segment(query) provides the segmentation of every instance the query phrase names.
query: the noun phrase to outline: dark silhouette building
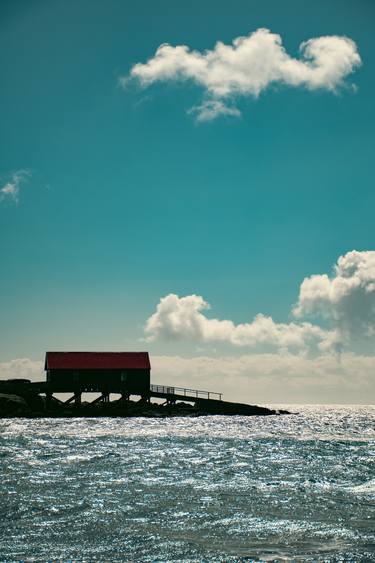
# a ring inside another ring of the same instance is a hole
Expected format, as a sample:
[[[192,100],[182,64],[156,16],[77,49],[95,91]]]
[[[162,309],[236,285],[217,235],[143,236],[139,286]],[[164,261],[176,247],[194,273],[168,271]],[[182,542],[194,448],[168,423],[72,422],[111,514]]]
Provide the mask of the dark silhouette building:
[[[46,352],[45,367],[49,387],[55,392],[69,392],[75,389],[80,391],[115,392],[127,392],[146,396],[150,389],[150,360],[147,352]]]

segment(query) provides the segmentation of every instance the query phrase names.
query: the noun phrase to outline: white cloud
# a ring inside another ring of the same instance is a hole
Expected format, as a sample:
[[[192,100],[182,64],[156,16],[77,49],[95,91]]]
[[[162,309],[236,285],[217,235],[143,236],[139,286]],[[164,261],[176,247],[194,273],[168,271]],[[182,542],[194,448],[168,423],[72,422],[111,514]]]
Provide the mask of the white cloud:
[[[249,96],[258,97],[269,85],[278,83],[296,87],[334,91],[344,83],[344,79],[362,63],[355,42],[348,38],[333,35],[309,39],[300,45],[301,58],[297,59],[290,56],[283,47],[281,37],[265,29],[259,29],[247,36],[235,38],[231,44],[227,45],[219,41],[212,50],[202,52],[191,50],[186,45],[172,46],[164,43],[158,48],[154,56],[145,63],[137,63],[131,68],[130,77],[137,80],[145,87],[157,81],[166,81],[191,80],[203,88],[209,99],[196,107],[197,114],[207,115],[207,107],[211,108],[209,119],[223,113],[234,115],[239,115],[231,108],[224,101],[239,96]],[[129,77],[122,77],[119,82],[124,86],[128,83]]]
[[[221,115],[233,116],[237,117],[241,115],[241,112],[237,108],[228,106],[221,101],[217,100],[206,100],[200,105],[195,106],[188,111],[188,113],[195,114],[197,117],[197,121],[201,122],[210,121]]]
[[[340,360],[332,355],[323,355],[313,358],[300,355],[288,354],[248,354],[237,356],[219,356],[215,357],[203,356],[189,358],[178,356],[152,356],[152,378],[154,383],[224,392],[224,399],[250,403],[366,403],[370,403],[375,395],[375,357],[346,353],[341,355]]]
[[[276,323],[272,318],[259,314],[250,322],[236,325],[230,320],[209,319],[201,312],[210,308],[209,304],[200,296],[196,295],[181,297],[174,294],[169,294],[161,299],[154,314],[146,321],[145,332],[150,341],[158,339],[175,340],[191,340],[201,342],[226,342],[236,346],[259,347],[257,346],[269,347],[276,350],[303,350],[308,348],[327,347],[334,339],[334,334],[310,323]]]
[[[21,358],[17,359],[14,359],[7,362],[0,362],[0,380],[15,378],[28,379],[32,381],[42,381],[45,379],[44,374],[44,363],[41,361],[32,360],[28,358]]]
[[[146,322],[145,333],[150,341],[159,339],[172,340],[190,340],[198,342],[223,342],[238,346],[284,350],[318,352],[341,352],[344,348],[359,341],[363,344],[374,341],[375,335],[375,251],[352,251],[338,258],[332,278],[325,274],[305,278],[300,287],[298,303],[292,311],[297,320],[296,322],[278,323],[268,316],[259,313],[252,321],[235,325],[231,320],[223,320],[209,318],[203,313],[211,307],[200,295],[189,295],[181,298],[173,293],[160,299],[155,312]],[[309,316],[315,318],[315,324],[305,321]],[[328,322],[329,328],[324,327]]]
[[[8,200],[18,204],[19,199],[20,187],[31,175],[30,171],[21,169],[13,173],[10,178],[0,190],[0,202]]]
[[[348,340],[375,336],[375,251],[351,251],[339,258],[334,268],[334,273],[331,278],[325,274],[312,276],[304,279],[301,285],[298,302],[293,312],[296,317],[323,316],[329,319],[340,333],[343,340]]]

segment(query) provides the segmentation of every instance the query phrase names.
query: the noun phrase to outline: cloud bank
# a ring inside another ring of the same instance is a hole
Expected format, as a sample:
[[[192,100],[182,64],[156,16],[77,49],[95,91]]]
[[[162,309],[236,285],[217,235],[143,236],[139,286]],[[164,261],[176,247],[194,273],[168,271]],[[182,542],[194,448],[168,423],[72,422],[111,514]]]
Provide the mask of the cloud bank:
[[[13,173],[10,178],[0,190],[0,202],[6,201],[10,201],[14,203],[18,203],[19,199],[20,189],[21,185],[26,182],[31,175],[30,171],[22,169]]]
[[[131,69],[130,78],[137,80],[142,86],[146,87],[158,81],[177,81],[190,80],[204,89],[206,100],[192,109],[201,121],[212,119],[221,114],[239,115],[240,111],[232,106],[231,101],[239,96],[251,96],[256,98],[271,85],[279,83],[293,87],[303,87],[311,90],[320,89],[335,91],[344,84],[345,78],[361,64],[361,59],[354,41],[346,37],[334,36],[324,36],[310,39],[300,44],[300,59],[294,58],[288,54],[283,46],[281,36],[261,28],[247,36],[235,38],[231,44],[227,45],[219,41],[212,50],[202,52],[191,50],[187,45],[172,46],[166,43],[159,46],[154,56],[145,63],[137,63]],[[122,77],[119,82],[124,86],[128,83],[129,77]]]
[[[32,360],[28,358],[17,358],[19,359],[14,359],[7,362],[0,362],[0,379],[9,379],[14,378],[29,379],[32,381],[39,381],[44,380],[44,361]]]
[[[327,275],[314,275],[304,280],[300,286],[299,299],[291,314],[297,318],[295,322],[277,323],[273,319],[260,313],[252,321],[235,325],[234,321],[209,318],[204,314],[211,306],[200,295],[190,295],[183,297],[173,294],[161,298],[153,315],[148,318],[145,327],[145,332],[149,341],[160,340],[188,340],[205,343],[210,342],[224,342],[235,346],[255,348],[266,347],[276,351],[311,352],[320,353],[330,351],[339,352],[354,339],[375,338],[375,251],[352,251],[339,258],[334,268],[334,274],[331,278]],[[299,319],[312,316],[324,322],[314,324]]]
[[[370,403],[373,399],[375,391],[375,357],[348,353],[343,353],[340,360],[330,354],[323,354],[314,358],[293,354],[266,354],[252,353],[239,355],[198,356],[189,358],[178,356],[152,356],[152,378],[155,383],[179,386],[188,384],[193,388],[219,390],[224,393],[225,400],[254,403],[341,403]]]

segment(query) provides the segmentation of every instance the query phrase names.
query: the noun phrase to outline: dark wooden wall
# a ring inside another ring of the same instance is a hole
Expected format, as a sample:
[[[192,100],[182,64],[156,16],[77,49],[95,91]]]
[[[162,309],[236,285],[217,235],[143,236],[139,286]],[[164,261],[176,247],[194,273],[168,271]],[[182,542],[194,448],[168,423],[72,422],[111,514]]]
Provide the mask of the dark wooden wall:
[[[149,391],[150,387],[150,370],[146,369],[120,370],[79,370],[47,370],[47,381],[52,385],[54,390],[62,392],[66,391],[69,392],[78,387],[83,387],[89,390],[107,392],[115,392],[119,390],[127,390],[133,393],[145,393]]]

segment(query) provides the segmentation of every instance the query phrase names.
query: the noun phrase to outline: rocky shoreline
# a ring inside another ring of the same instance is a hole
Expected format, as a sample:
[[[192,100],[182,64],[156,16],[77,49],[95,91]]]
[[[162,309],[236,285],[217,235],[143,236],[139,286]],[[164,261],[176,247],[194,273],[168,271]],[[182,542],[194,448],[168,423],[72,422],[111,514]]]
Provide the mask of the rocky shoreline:
[[[0,382],[0,418],[13,418],[17,417],[34,418],[97,417],[152,417],[156,418],[179,417],[183,416],[192,417],[214,415],[221,415],[262,416],[292,414],[287,411],[270,409],[253,405],[214,400],[200,399],[194,404],[180,401],[173,403],[166,402],[162,404],[144,400],[135,401],[118,399],[110,402],[99,402],[95,403],[83,402],[79,405],[72,403],[66,404],[54,397],[48,403],[46,398],[32,391],[26,381],[5,380]]]

